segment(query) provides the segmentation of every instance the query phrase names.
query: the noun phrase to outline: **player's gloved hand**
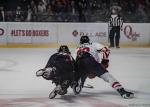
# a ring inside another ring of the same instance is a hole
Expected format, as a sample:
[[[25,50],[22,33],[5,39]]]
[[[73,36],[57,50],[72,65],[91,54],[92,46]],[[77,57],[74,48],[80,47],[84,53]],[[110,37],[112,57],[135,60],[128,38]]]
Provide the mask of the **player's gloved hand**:
[[[43,73],[42,77],[47,80],[51,80],[55,77],[55,73],[56,69],[55,67],[47,67],[49,68],[45,68],[45,72]]]
[[[107,68],[109,67],[109,59],[102,59],[101,63],[102,67],[106,69]]]

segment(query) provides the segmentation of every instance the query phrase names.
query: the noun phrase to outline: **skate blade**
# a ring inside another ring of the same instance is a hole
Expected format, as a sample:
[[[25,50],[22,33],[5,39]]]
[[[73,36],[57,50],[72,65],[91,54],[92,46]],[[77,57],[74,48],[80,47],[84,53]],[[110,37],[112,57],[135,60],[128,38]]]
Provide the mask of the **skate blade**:
[[[125,95],[121,96],[125,99],[130,99],[135,98],[134,94],[132,94],[129,96]]]

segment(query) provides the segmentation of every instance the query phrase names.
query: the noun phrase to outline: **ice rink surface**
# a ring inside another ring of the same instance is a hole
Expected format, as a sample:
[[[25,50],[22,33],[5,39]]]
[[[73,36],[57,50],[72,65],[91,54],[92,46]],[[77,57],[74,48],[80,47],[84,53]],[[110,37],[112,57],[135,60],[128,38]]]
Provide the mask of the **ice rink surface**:
[[[109,72],[120,81],[120,82],[126,89],[135,92],[135,98],[131,99],[125,99],[121,98],[117,92],[113,89],[112,89],[110,85],[99,78],[92,79],[92,80],[88,79],[85,84],[89,84],[95,87],[91,89],[84,88],[80,95],[74,95],[70,87],[68,91],[68,94],[63,96],[58,96],[54,99],[49,99],[48,97],[49,93],[53,90],[54,86],[51,82],[43,79],[43,78],[35,76],[35,72],[39,69],[44,67],[48,60],[50,55],[57,51],[56,49],[40,48],[9,48],[11,49],[5,48],[1,48],[0,51],[0,107],[150,107],[150,48],[131,48],[111,49],[110,61]],[[75,51],[71,48],[72,53]]]

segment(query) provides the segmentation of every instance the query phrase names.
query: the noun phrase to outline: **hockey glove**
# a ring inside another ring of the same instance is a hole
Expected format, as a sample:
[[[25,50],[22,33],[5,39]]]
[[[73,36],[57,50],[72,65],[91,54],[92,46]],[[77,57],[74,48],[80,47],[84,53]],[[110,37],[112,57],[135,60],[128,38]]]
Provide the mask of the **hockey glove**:
[[[109,59],[102,59],[101,64],[103,68],[107,69],[109,66]]]

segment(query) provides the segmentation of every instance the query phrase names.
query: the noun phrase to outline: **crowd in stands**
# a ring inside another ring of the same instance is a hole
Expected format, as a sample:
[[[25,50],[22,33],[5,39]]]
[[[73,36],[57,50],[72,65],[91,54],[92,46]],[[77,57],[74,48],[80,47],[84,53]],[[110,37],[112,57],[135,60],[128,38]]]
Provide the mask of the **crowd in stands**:
[[[150,0],[1,0],[0,3],[0,21],[7,22],[106,22],[108,17],[110,16],[111,12],[112,9],[116,9],[121,16],[123,17],[125,22],[141,23],[145,23],[150,22]]]

